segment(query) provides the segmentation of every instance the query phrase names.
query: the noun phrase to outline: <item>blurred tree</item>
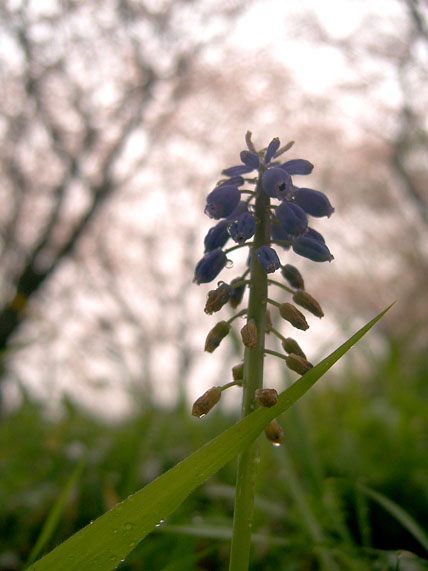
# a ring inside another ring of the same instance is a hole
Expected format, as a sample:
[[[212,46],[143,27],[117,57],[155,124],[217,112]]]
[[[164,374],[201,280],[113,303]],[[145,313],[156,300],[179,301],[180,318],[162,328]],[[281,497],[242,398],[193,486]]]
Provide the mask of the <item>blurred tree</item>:
[[[4,142],[0,152],[2,210],[0,214],[0,260],[2,267],[0,287],[0,355],[28,315],[27,304],[58,268],[61,262],[74,253],[103,205],[123,184],[122,163],[139,147],[140,167],[154,147],[157,135],[168,114],[176,113],[179,102],[186,90],[187,70],[203,48],[225,34],[227,28],[242,8],[242,1],[215,3],[215,17],[213,2],[201,3],[191,0],[178,3],[166,0],[161,2],[123,0],[102,2],[61,1],[40,4],[24,0],[20,2],[3,3],[0,9],[0,26],[2,85],[0,92],[0,131]]]

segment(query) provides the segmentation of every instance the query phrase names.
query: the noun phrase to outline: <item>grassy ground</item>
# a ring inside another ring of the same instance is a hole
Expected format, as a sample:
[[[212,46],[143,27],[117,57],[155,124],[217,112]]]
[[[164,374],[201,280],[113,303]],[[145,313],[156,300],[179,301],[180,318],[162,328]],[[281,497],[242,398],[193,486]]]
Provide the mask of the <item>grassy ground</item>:
[[[348,370],[340,383],[326,383],[313,391],[280,419],[286,435],[284,444],[277,449],[261,438],[262,458],[260,466],[254,528],[255,538],[252,559],[253,570],[307,570],[327,568],[332,559],[337,569],[374,570],[404,569],[410,570],[428,569],[428,550],[418,533],[428,522],[428,366],[422,357],[409,365],[396,347],[392,346],[388,359],[373,365],[372,373],[361,379]],[[150,409],[120,425],[104,425],[84,415],[69,404],[62,420],[52,422],[44,419],[42,408],[27,400],[20,409],[4,419],[0,426],[0,506],[0,570],[22,569],[52,508],[56,503],[80,458],[86,459],[82,474],[72,491],[44,549],[48,550],[176,463],[236,420],[235,416],[227,415],[218,407],[202,420],[192,418],[188,410],[163,411]],[[168,521],[163,523],[134,550],[121,569],[184,570],[182,571],[227,569],[234,489],[235,463],[231,463],[192,495]]]

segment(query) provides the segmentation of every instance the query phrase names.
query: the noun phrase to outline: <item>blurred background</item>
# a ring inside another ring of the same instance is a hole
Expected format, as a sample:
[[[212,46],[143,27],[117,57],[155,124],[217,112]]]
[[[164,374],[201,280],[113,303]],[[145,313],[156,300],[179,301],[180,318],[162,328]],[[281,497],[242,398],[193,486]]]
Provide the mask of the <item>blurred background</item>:
[[[238,417],[239,389],[230,389],[210,419],[190,419],[190,403],[210,386],[231,381],[230,367],[241,359],[239,347],[226,341],[214,355],[203,354],[204,336],[218,320],[230,317],[227,309],[211,317],[202,312],[209,286],[192,284],[194,266],[203,254],[203,238],[213,223],[203,213],[205,198],[226,167],[238,164],[247,129],[260,149],[277,135],[283,144],[296,141],[286,158],[304,158],[316,165],[305,185],[325,192],[337,211],[331,219],[315,221],[336,259],[330,264],[316,264],[285,252],[281,262],[296,264],[304,275],[307,290],[319,300],[327,317],[309,319],[310,330],[297,338],[314,364],[393,300],[398,303],[376,327],[294,412],[282,420],[289,438],[279,461],[266,446],[263,474],[270,480],[269,460],[284,489],[282,470],[295,471],[295,482],[282,492],[295,505],[296,484],[310,507],[322,494],[340,515],[333,525],[317,503],[313,516],[330,541],[341,541],[358,565],[338,568],[396,568],[397,553],[414,552],[414,565],[428,554],[398,520],[353,494],[325,486],[336,478],[366,481],[407,510],[421,525],[428,522],[427,452],[428,240],[428,3],[424,0],[288,0],[151,1],[7,0],[0,5],[0,200],[0,433],[2,480],[0,491],[6,515],[1,531],[0,569],[19,569],[30,552],[43,522],[76,461],[83,456],[89,462],[47,550],[190,452]],[[222,569],[228,543],[214,544],[176,530],[157,534],[136,563],[149,560],[154,570],[168,565],[151,558],[169,541],[177,562],[191,553],[203,553],[182,569]],[[318,568],[316,555],[302,548],[302,538],[321,541],[298,508],[284,524],[275,508],[275,498],[265,499],[265,532],[280,534],[291,528],[296,534],[295,566],[280,559],[284,569]],[[233,466],[193,502],[221,510],[221,526],[230,525]],[[269,562],[265,544],[257,552],[254,569],[280,568]],[[269,385],[282,389],[289,380],[283,370],[272,368]],[[237,275],[246,255],[235,253],[233,267],[220,275],[226,282]],[[194,522],[204,509],[191,504],[176,521]],[[270,550],[282,557],[280,543]]]

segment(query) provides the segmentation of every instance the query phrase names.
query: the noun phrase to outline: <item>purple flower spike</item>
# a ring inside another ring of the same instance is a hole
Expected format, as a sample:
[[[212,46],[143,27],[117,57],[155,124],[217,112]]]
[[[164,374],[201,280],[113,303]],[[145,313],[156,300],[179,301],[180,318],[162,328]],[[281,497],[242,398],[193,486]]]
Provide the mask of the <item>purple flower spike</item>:
[[[306,175],[311,173],[313,169],[313,164],[306,160],[302,159],[293,159],[282,164],[278,167],[284,170],[291,175]]]
[[[270,162],[276,152],[279,148],[280,144],[280,140],[276,137],[270,142],[266,151],[264,160],[266,165]]]
[[[275,213],[280,224],[286,232],[295,237],[304,233],[308,226],[308,220],[305,211],[298,205],[288,201],[284,201],[276,208]]]
[[[318,262],[330,261],[334,259],[327,246],[322,242],[318,240],[308,237],[306,235],[296,239],[293,243],[293,249],[295,253],[299,255],[307,258],[313,261]]]
[[[294,190],[294,202],[302,208],[309,214],[315,217],[323,217],[325,216],[330,217],[334,210],[326,195],[319,191],[306,188],[302,188]]]
[[[228,231],[229,221],[225,220],[221,220],[218,224],[210,229],[207,234],[204,240],[205,252],[211,251],[218,248],[222,248],[226,243],[230,236]]]
[[[219,248],[218,248],[205,254],[196,266],[193,281],[198,284],[211,282],[221,271],[225,267],[227,260],[226,254]]]
[[[204,212],[211,218],[217,219],[224,218],[231,214],[238,204],[240,200],[240,193],[236,186],[228,185],[221,186],[213,190],[207,197],[207,203]]]
[[[272,273],[279,269],[280,265],[280,261],[274,249],[268,246],[261,246],[256,252],[256,256],[258,261],[260,265],[266,273]]]
[[[271,167],[264,172],[262,178],[263,186],[267,194],[271,197],[283,200],[291,197],[293,187],[291,177],[289,174],[282,169],[274,167]]]
[[[258,169],[259,165],[259,160],[258,155],[246,150],[240,153],[240,157],[242,162],[247,166],[252,168],[253,169]]]
[[[244,243],[245,241],[253,236],[255,232],[256,226],[255,218],[248,212],[244,212],[231,224],[229,228],[229,232],[231,236],[234,241],[240,244]]]

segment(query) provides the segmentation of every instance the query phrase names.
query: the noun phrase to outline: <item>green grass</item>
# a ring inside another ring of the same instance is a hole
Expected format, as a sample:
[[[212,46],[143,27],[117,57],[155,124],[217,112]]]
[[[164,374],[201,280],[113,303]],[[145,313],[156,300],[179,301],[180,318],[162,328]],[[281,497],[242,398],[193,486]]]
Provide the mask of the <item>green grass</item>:
[[[334,559],[337,569],[427,569],[428,554],[422,541],[428,519],[428,368],[422,356],[409,363],[395,346],[391,345],[388,357],[380,362],[372,361],[370,374],[361,378],[350,369],[340,379],[331,374],[280,419],[286,435],[285,444],[277,449],[262,439],[262,457],[257,485],[252,562],[253,570],[279,569],[283,570],[318,569],[323,561]],[[42,407],[25,399],[22,408],[2,420],[0,427],[0,506],[0,569],[20,569],[25,564],[53,508],[60,498],[81,458],[86,460],[83,472],[69,492],[61,514],[51,531],[44,553],[175,464],[236,421],[236,415],[227,415],[218,407],[202,420],[193,419],[187,410],[168,411],[152,409],[119,425],[109,426],[89,418],[69,404],[63,419],[53,422],[44,419]],[[196,490],[164,524],[142,542],[119,568],[124,569],[227,569],[232,518],[236,462],[230,462],[205,484]],[[395,511],[376,499],[376,491],[400,509]]]

